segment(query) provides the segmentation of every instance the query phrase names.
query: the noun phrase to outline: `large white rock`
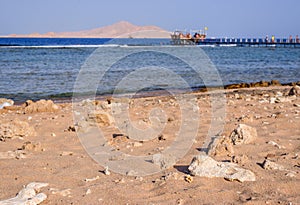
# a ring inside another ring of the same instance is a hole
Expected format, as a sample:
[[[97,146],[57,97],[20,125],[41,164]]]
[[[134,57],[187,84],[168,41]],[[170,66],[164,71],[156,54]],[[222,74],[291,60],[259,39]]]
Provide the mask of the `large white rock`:
[[[44,201],[47,197],[47,195],[43,193],[36,193],[39,192],[41,188],[48,186],[48,184],[46,183],[41,183],[33,182],[31,183],[30,183],[18,193],[16,197],[9,199],[1,201],[0,200],[0,205],[35,205],[39,204]]]
[[[214,177],[221,177],[226,179],[232,181],[236,180],[241,182],[248,181],[255,181],[255,174],[249,170],[248,170],[241,168],[236,164],[228,162],[218,162],[206,155],[202,154],[195,157],[193,159],[191,163],[188,168],[190,172],[190,174],[196,176],[213,178]]]

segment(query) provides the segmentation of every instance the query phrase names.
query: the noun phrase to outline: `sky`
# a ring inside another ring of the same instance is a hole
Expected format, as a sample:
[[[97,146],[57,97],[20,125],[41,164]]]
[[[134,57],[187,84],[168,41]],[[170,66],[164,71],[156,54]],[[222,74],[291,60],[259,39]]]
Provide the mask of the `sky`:
[[[202,29],[207,25],[209,37],[261,37],[274,35],[277,37],[287,37],[290,35],[300,35],[300,0],[287,0],[283,1],[275,0],[193,0],[186,1],[182,0],[0,0],[0,35],[17,34],[56,32],[85,30],[109,25],[121,21],[126,21],[138,25],[155,25],[169,31],[173,31],[177,29],[184,30],[193,30]]]

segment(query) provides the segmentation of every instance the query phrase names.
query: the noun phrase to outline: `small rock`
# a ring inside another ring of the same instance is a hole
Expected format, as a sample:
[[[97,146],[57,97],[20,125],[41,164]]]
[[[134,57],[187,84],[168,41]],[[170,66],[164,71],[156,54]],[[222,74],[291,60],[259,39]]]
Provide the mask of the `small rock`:
[[[72,195],[71,194],[71,189],[67,189],[61,190],[54,188],[50,188],[49,191],[53,194],[58,194],[64,197]]]
[[[281,86],[281,85],[280,81],[276,80],[272,80],[271,83],[272,86]]]
[[[125,181],[124,178],[119,179],[113,181],[118,184],[122,184],[126,182]]]
[[[296,176],[295,172],[289,172],[285,174],[287,177],[292,177],[290,178],[296,177]]]
[[[69,151],[64,151],[59,155],[62,156],[72,156],[73,154],[73,152]]]
[[[143,177],[139,176],[137,176],[136,175],[135,180],[139,181],[143,181]]]
[[[164,141],[168,139],[164,136],[166,135],[160,134],[158,137],[159,142],[160,141]]]
[[[109,126],[111,125],[113,121],[111,116],[107,113],[102,111],[95,111],[95,112],[88,114],[89,121],[90,120],[91,120],[97,123],[99,124],[97,125],[104,126]]]
[[[24,143],[21,148],[22,150],[35,151],[42,151],[41,143],[37,142],[39,143],[35,143],[28,141]]]
[[[10,151],[4,152],[0,152],[0,159],[22,159],[26,158],[25,153],[23,150],[17,150],[15,151]]]
[[[133,147],[139,147],[143,146],[143,143],[139,142],[134,142],[133,145]]]
[[[290,96],[299,96],[300,94],[300,86],[296,85],[294,86],[292,87],[294,88],[291,88],[288,94]]]
[[[173,156],[160,154],[154,154],[152,160],[153,163],[157,165],[162,169],[164,169],[168,168],[172,166],[176,163],[176,159]]]
[[[272,96],[269,100],[270,105],[271,104],[274,104],[276,102],[277,98],[273,97]]]
[[[283,166],[279,165],[274,162],[273,162],[268,159],[267,159],[263,162],[262,167],[266,170],[285,170],[285,168]]]
[[[92,193],[90,189],[88,189],[85,194],[86,195],[88,195]]]
[[[56,137],[56,134],[55,133],[51,133],[51,134],[52,137]]]
[[[231,162],[232,161],[234,163],[238,164],[242,164],[242,165],[246,163],[248,161],[248,157],[245,155],[235,155],[237,156],[232,156]]]
[[[300,107],[300,104],[295,104],[297,103],[293,104],[294,107]]]
[[[101,177],[98,176],[94,177],[90,179],[87,178],[83,181],[87,182],[90,182],[98,180],[98,179]]]
[[[273,141],[270,141],[266,144],[272,145],[279,149],[286,148],[283,146],[281,146],[277,143]]]
[[[215,137],[214,137],[212,142],[209,144],[208,149],[208,154],[211,156],[223,156],[225,155],[230,156],[234,153],[233,146],[233,145],[229,137],[223,136],[217,136]]]
[[[249,170],[244,169],[237,166],[236,164],[228,162],[218,162],[206,155],[199,155],[195,157],[194,157],[190,165],[189,165],[188,169],[192,175],[195,175],[203,177],[210,177],[208,178],[217,177],[222,177],[230,181],[232,181],[236,180],[241,182],[248,181],[256,181],[254,173]]]
[[[76,132],[77,128],[74,126],[69,126],[67,130],[67,131],[72,132]]]
[[[257,137],[257,133],[256,129],[247,125],[243,124],[239,124],[237,128],[231,133],[230,138],[231,139],[233,144],[235,145],[242,144],[248,144],[254,141]]]
[[[193,177],[189,175],[187,175],[184,177],[185,181],[188,181],[186,182],[191,183],[193,181]]]
[[[176,202],[177,205],[183,205],[183,199],[177,199]]]
[[[2,108],[7,107],[14,105],[14,101],[10,99],[2,98],[0,98],[0,109],[4,109]]]
[[[109,167],[105,167],[104,171],[102,172],[106,175],[110,175],[111,174],[108,168]]]
[[[130,171],[126,172],[126,175],[129,176],[137,176],[138,174],[139,173],[133,170],[128,170]]]

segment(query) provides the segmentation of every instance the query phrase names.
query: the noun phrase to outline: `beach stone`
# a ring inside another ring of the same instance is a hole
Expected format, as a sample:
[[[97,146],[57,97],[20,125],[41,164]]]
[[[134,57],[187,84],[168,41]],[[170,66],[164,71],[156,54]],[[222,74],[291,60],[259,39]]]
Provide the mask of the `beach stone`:
[[[259,82],[249,84],[252,86],[250,87],[267,87],[271,84],[269,82],[265,81],[261,81]]]
[[[21,148],[22,150],[33,151],[42,151],[42,147],[40,142],[36,143],[35,143],[28,141],[24,143]]]
[[[88,115],[88,119],[93,121],[97,123],[99,124],[97,125],[104,126],[109,126],[111,125],[113,121],[111,116],[106,112],[100,111],[95,111],[89,114]]]
[[[59,195],[65,197],[70,197],[71,195],[71,189],[66,189],[60,190],[56,188],[50,188],[49,190],[52,194]]]
[[[267,159],[262,163],[262,167],[266,170],[285,170],[285,168],[283,166],[279,165],[276,163],[268,159]]]
[[[230,138],[233,144],[235,145],[244,144],[248,144],[254,141],[257,137],[257,133],[256,129],[247,125],[243,124],[239,124],[236,129],[234,129],[230,136]]]
[[[300,86],[296,85],[294,86],[292,87],[294,88],[291,88],[288,94],[290,96],[300,96]]]
[[[230,156],[234,153],[233,146],[232,142],[230,138],[225,136],[216,136],[216,138],[215,136],[210,144],[209,143],[208,150],[208,155],[213,156]]]
[[[254,173],[249,170],[248,170],[241,168],[236,164],[229,162],[219,162],[206,155],[199,155],[195,157],[194,157],[191,163],[188,168],[190,172],[190,174],[196,176],[212,178],[217,177],[221,177],[226,179],[230,181],[232,181],[236,180],[241,182],[250,181],[255,181],[256,179]]]
[[[273,86],[281,86],[281,85],[280,81],[276,80],[272,80],[270,84]]]
[[[0,124],[0,141],[4,141],[7,139],[13,139],[21,137],[35,136],[36,133],[35,132],[34,128],[30,126],[27,122],[21,121],[19,119],[15,119],[14,121],[9,122]]]
[[[164,169],[168,168],[172,166],[176,163],[176,160],[173,156],[160,154],[154,154],[152,158],[152,162],[157,165],[162,169]]]
[[[0,205],[37,205],[43,202],[47,197],[47,195],[43,193],[39,193],[41,188],[48,186],[48,184],[46,183],[31,182],[33,183],[29,183],[26,187],[19,191],[19,192],[16,197],[9,199],[1,201],[0,200]]]
[[[7,107],[14,105],[14,101],[10,99],[2,98],[0,98],[0,109],[4,109],[2,108]]]
[[[246,83],[241,83],[237,84],[233,84],[225,86],[225,89],[234,89],[245,88],[249,88],[250,86],[250,84]]]
[[[106,175],[110,175],[111,174],[108,167],[105,167],[104,171],[102,172]]]
[[[0,159],[22,159],[26,158],[25,153],[23,150],[17,150],[15,151],[10,151],[4,152],[0,152]]]
[[[54,112],[59,110],[61,108],[58,105],[54,104],[55,103],[51,100],[43,100],[45,99],[34,102],[30,100],[27,100],[23,105],[25,108],[25,114],[29,113],[42,112]]]
[[[244,164],[248,161],[248,157],[247,156],[243,154],[244,155],[238,155],[232,156],[231,161],[232,162],[234,163],[243,165]]]

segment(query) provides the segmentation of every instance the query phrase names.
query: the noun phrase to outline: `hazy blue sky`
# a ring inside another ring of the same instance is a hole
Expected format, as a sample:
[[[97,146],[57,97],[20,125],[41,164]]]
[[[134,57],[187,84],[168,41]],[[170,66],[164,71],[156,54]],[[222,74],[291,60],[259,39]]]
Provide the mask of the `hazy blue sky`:
[[[170,31],[177,29],[197,29],[205,26],[209,27],[208,36],[223,37],[261,37],[267,35],[274,35],[277,37],[286,37],[291,34],[292,35],[300,34],[300,0],[287,0],[283,1],[275,0],[193,0],[186,1],[182,0],[0,0],[0,35],[15,33],[21,34],[37,32],[44,33],[50,31],[58,32],[61,31],[75,31],[100,27],[112,24],[122,20],[128,21],[134,24],[141,25],[155,25]]]

